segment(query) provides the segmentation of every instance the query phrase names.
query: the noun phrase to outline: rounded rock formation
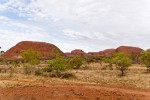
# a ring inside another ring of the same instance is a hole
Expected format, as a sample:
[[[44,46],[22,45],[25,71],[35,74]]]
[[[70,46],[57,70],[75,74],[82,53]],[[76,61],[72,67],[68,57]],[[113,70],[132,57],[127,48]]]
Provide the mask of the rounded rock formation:
[[[21,42],[20,42],[13,47],[9,49],[9,50],[4,53],[4,57],[9,60],[17,59],[21,58],[21,57],[20,53],[25,50],[31,49],[39,52],[42,59],[43,58],[49,58],[53,56],[54,55],[53,52],[54,49],[58,51],[60,53],[64,55],[63,53],[59,48],[52,44],[43,42],[39,42],[27,41],[23,41]]]
[[[140,55],[143,50],[141,48],[128,46],[121,46],[117,48],[116,51],[117,52],[123,52],[127,54],[134,55]]]
[[[83,51],[79,49],[74,49],[76,50],[71,51],[71,55],[74,56],[82,56],[82,57],[86,56],[86,53]]]
[[[108,57],[113,56],[113,55],[116,51],[116,49],[107,49],[103,51],[101,51],[99,52],[100,56],[103,56]]]

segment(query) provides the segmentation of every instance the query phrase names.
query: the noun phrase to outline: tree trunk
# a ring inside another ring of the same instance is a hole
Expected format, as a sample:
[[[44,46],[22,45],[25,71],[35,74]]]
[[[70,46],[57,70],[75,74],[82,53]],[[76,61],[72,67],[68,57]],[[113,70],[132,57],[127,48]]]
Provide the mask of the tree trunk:
[[[123,75],[125,74],[123,68],[121,68],[121,76],[125,76]]]

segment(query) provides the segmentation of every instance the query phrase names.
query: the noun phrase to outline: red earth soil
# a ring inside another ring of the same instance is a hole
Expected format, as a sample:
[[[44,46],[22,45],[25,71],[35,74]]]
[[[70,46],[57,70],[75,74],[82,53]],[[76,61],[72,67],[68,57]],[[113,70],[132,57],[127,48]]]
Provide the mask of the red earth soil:
[[[39,52],[41,56],[41,57],[45,58],[48,57],[52,57],[53,55],[52,50],[56,49],[57,51],[58,49],[58,52],[63,54],[63,52],[57,47],[55,45],[43,42],[39,42],[27,41],[24,41],[20,42],[13,47],[9,49],[9,50],[5,52],[4,57],[7,59],[16,59],[20,58],[20,52],[26,50],[31,49]]]
[[[127,88],[123,88],[110,86],[106,87],[108,86],[90,85],[86,84],[82,85],[76,84],[72,84],[70,85],[53,85],[41,87],[25,87],[19,88],[21,87],[15,88],[6,88],[0,89],[0,100],[150,100],[150,91],[148,90],[137,89]]]

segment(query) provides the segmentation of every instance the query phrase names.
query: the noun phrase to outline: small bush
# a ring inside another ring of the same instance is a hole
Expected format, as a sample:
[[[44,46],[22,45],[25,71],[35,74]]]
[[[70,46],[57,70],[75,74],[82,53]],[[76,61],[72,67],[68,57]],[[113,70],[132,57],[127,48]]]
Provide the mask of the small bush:
[[[122,71],[121,72],[121,76],[124,76],[125,74],[125,72],[131,64],[131,60],[130,56],[122,52],[117,52],[119,53],[115,53],[112,60],[114,63],[115,64],[117,65],[118,70]]]
[[[147,71],[150,72],[150,51],[144,51],[143,53],[142,51],[141,59],[143,63],[143,65],[144,63],[147,68]]]
[[[82,59],[81,57],[77,56],[74,57],[69,60],[70,67],[71,66],[75,69],[79,69],[82,64],[83,64]]]
[[[38,69],[35,71],[35,75],[38,76],[42,75],[43,73],[44,72],[40,69]]]

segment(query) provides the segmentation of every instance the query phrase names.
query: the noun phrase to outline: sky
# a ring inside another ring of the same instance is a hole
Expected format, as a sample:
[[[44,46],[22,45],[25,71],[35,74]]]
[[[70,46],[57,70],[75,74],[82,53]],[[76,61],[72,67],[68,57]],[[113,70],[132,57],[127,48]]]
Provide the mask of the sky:
[[[120,45],[142,47],[140,48],[146,49],[150,48],[150,0],[0,0],[0,45],[2,49],[6,51],[17,43],[21,41],[39,41],[44,42],[51,43],[55,45],[65,52],[69,52],[74,49],[81,49],[86,52],[93,51],[98,51],[110,48],[116,48]]]

